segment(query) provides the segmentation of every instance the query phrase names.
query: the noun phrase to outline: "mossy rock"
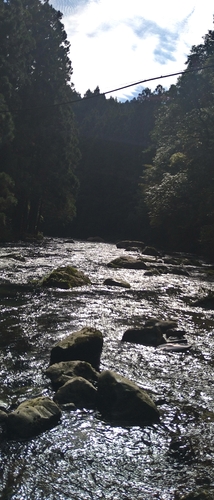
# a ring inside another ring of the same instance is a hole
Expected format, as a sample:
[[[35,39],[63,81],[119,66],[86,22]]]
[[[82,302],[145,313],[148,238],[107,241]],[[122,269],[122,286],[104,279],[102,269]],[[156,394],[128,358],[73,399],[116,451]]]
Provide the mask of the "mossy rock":
[[[56,403],[48,397],[40,397],[25,401],[19,405],[16,410],[8,414],[6,421],[7,431],[9,437],[16,438],[26,438],[32,437],[40,433],[57,425],[60,419],[61,415],[61,411]]]
[[[59,388],[54,397],[54,401],[60,405],[70,403],[74,403],[75,407],[81,409],[85,408],[90,409],[95,408],[97,391],[93,385],[87,380],[79,376],[80,377],[74,377],[67,381],[64,385]]]
[[[102,351],[103,343],[103,337],[102,333],[98,330],[94,328],[86,326],[79,331],[74,332],[67,336],[56,344],[51,350],[50,365],[64,361],[72,361],[76,360],[89,362],[96,371],[99,367],[100,359]]]
[[[82,272],[71,266],[67,266],[65,267],[61,267],[54,270],[47,276],[42,279],[41,285],[45,287],[55,287],[65,289],[69,289],[75,287],[87,285],[91,284],[90,279]]]
[[[92,383],[92,384],[98,380],[98,372],[93,368],[91,364],[85,361],[77,360],[71,361],[62,361],[58,363],[55,363],[48,367],[45,373],[51,380],[54,390],[57,390],[68,381],[72,378],[77,377],[81,377],[87,380]],[[1,418],[1,412],[0,415]]]

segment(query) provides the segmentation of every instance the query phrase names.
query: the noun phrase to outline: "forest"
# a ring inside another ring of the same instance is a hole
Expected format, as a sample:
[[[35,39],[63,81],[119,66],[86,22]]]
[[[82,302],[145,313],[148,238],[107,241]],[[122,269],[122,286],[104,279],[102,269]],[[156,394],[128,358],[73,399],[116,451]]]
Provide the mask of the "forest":
[[[186,62],[186,68],[175,84],[167,90],[158,84],[154,92],[145,87],[136,98],[122,103],[101,93],[98,85],[94,90],[88,89],[82,98],[72,83],[72,63],[70,59],[70,46],[62,21],[62,14],[54,9],[47,0],[0,0],[0,242],[29,237],[62,236],[84,239],[93,236],[99,236],[110,242],[121,238],[142,240],[169,250],[198,253],[213,259],[214,244],[214,31],[209,31],[203,38],[203,43],[192,48]]]

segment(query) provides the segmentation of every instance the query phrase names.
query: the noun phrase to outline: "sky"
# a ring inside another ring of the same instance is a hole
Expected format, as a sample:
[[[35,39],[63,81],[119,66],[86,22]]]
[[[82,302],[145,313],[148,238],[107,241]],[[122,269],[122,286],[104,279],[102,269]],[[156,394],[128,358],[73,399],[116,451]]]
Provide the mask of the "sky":
[[[214,29],[213,19],[214,11],[214,5],[213,0],[186,0],[182,1],[164,0],[50,0],[50,4],[64,14],[62,19],[68,39],[71,44],[70,57],[72,62],[73,72],[72,79],[75,89],[83,96],[89,88],[92,92],[98,85],[101,92],[108,92],[115,89],[151,78],[155,78],[184,70],[186,61],[192,46],[203,43],[203,36],[210,30]],[[165,88],[169,88],[172,83],[176,83],[178,76],[167,78],[163,78],[137,85],[118,91],[110,93],[106,97],[111,96],[121,101],[131,99],[139,94],[143,88],[148,87],[153,90],[160,84]]]

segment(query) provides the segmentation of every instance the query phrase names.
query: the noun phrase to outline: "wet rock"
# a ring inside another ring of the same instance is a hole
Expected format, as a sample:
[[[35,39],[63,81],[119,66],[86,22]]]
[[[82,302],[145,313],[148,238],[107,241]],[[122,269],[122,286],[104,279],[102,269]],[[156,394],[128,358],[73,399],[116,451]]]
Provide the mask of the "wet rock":
[[[139,248],[141,249],[145,248],[145,243],[141,241],[131,240],[124,240],[116,243],[117,248],[122,248],[127,249],[129,247]]]
[[[74,377],[81,377],[87,380],[92,383],[97,382],[99,373],[88,363],[84,361],[76,360],[74,361],[64,361],[49,366],[45,373],[51,380],[54,390],[57,390],[69,380]]]
[[[110,286],[114,286],[126,288],[130,288],[130,284],[124,281],[117,281],[113,279],[109,278],[104,281],[104,283],[105,285]]]
[[[81,377],[74,377],[68,381],[62,386],[59,388],[54,397],[54,401],[61,405],[62,404],[73,403],[76,407],[81,409],[84,408],[91,409],[95,407],[96,403],[96,397],[97,391],[91,383],[85,379]]]
[[[156,268],[151,268],[151,269],[145,272],[144,275],[145,276],[159,276],[161,274],[159,270]]]
[[[142,251],[143,254],[147,255],[156,256],[160,256],[161,254],[156,248],[148,246],[146,246]]]
[[[183,343],[174,343],[168,342],[164,344],[157,346],[157,349],[164,352],[185,352],[190,350],[192,346],[191,344]]]
[[[166,332],[166,336],[167,338],[171,338],[172,336],[172,338],[183,339],[186,334],[187,333],[183,330],[181,330],[174,328],[168,328]]]
[[[91,283],[90,279],[82,272],[71,266],[65,266],[67,267],[62,267],[52,271],[49,275],[43,278],[40,284],[45,287],[55,287],[65,289],[69,289],[75,287],[87,285]]]
[[[7,428],[7,432],[9,437],[18,438],[28,438],[38,434],[46,430],[55,426],[59,422],[61,415],[61,411],[56,403],[47,397],[41,397],[29,400],[28,400],[20,404],[16,410],[8,414],[8,417],[6,421]]]
[[[155,404],[146,392],[140,388],[133,382],[118,374],[112,371],[104,371],[100,374],[98,382],[97,403],[98,409],[101,413],[103,417],[111,422],[126,425],[143,425],[159,421],[159,413]]]
[[[125,331],[121,340],[123,342],[128,342],[149,346],[158,346],[159,344],[163,344],[165,341],[160,328],[157,326],[146,326],[142,328],[133,329],[129,329]]]
[[[177,275],[186,276],[190,276],[189,272],[182,266],[175,266],[177,267],[168,268],[168,273]]]
[[[99,366],[103,343],[103,338],[102,333],[94,328],[90,327],[85,327],[78,331],[72,333],[64,339],[57,343],[52,349],[51,353],[50,364],[58,363],[62,361],[69,361],[78,360],[85,361],[89,363],[97,370]]]
[[[128,256],[122,256],[113,260],[107,264],[107,267],[112,268],[117,268],[136,269],[147,269],[147,267],[143,259],[136,259],[132,257]]]

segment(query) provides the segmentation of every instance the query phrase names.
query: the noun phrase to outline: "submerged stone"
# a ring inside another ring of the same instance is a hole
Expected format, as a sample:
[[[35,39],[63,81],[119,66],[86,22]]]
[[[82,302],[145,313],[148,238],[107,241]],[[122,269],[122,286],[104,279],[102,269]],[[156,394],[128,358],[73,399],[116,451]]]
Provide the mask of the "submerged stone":
[[[41,285],[45,287],[55,287],[65,289],[69,289],[75,287],[87,285],[91,283],[90,279],[82,272],[71,266],[67,266],[65,267],[61,267],[54,270],[47,276],[42,279]]]
[[[98,409],[104,418],[105,418],[111,422],[123,425],[143,425],[159,421],[159,413],[155,404],[146,392],[133,382],[118,374],[112,371],[102,371],[99,377],[98,383],[97,402]]]
[[[57,343],[52,349],[51,353],[50,364],[58,363],[62,361],[68,361],[79,360],[89,362],[96,370],[99,366],[100,360],[103,344],[103,338],[102,333],[98,330],[94,328],[90,327],[85,327],[78,331],[72,333],[64,339]]]
[[[61,415],[61,411],[58,406],[54,401],[47,397],[40,397],[35,399],[27,400],[20,404],[16,410],[8,414],[7,421],[6,419],[7,430],[9,437],[18,438],[29,438],[57,425],[57,424],[60,419]]]

